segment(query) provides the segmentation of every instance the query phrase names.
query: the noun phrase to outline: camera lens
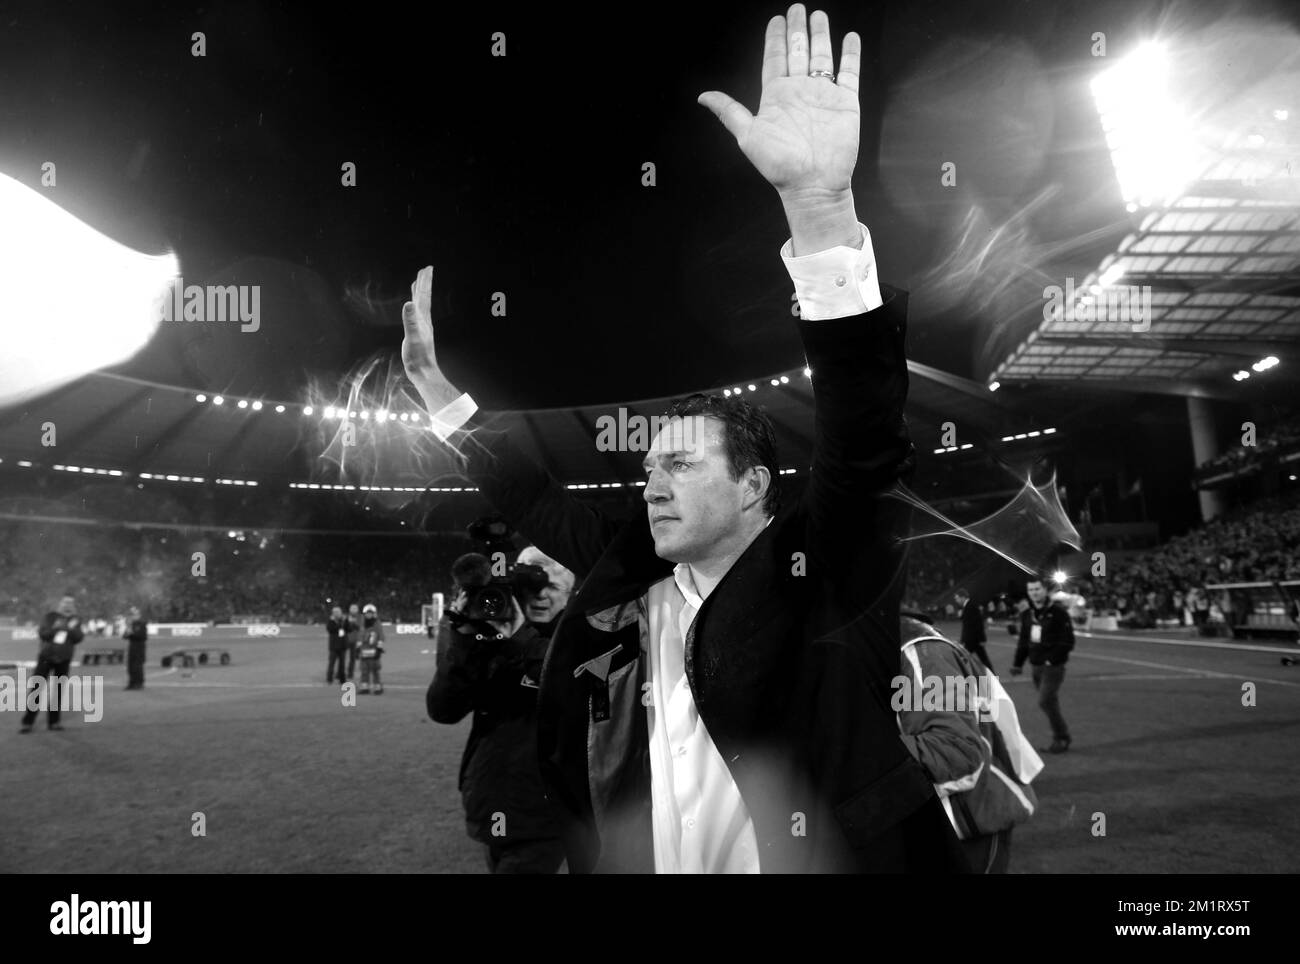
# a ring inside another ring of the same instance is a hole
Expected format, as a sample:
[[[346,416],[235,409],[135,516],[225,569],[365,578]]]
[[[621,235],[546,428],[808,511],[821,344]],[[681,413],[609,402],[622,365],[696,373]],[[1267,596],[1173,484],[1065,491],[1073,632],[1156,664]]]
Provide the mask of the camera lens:
[[[491,619],[502,618],[507,609],[507,596],[500,588],[490,587],[482,591],[479,602],[484,618]]]

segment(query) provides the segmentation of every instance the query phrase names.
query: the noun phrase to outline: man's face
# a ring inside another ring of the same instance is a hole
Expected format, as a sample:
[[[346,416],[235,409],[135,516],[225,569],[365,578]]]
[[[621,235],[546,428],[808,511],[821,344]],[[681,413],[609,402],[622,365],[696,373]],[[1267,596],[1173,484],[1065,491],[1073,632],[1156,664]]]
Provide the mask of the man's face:
[[[528,601],[524,614],[528,621],[534,623],[548,623],[558,617],[568,603],[574,583],[574,577],[569,571],[559,567],[545,566],[549,578],[548,585]]]
[[[343,613],[341,607],[333,607],[331,614],[332,618],[336,620],[341,620]]]
[[[70,596],[65,596],[60,600],[57,610],[60,614],[66,617],[75,614],[76,610],[76,605],[74,597]]]
[[[359,605],[354,604],[349,607],[349,614],[355,618],[359,613]]]
[[[703,561],[740,530],[743,502],[752,493],[741,480],[732,480],[722,442],[723,424],[717,419],[705,415],[671,419],[655,437],[642,464],[648,474],[644,493],[656,554],[660,557],[676,563]]]
[[[141,613],[138,607],[132,606],[129,610],[129,618],[133,620],[137,620],[141,618]]]
[[[1027,591],[1030,599],[1035,607],[1041,606],[1047,595],[1047,591],[1042,582],[1031,582],[1027,584]]]

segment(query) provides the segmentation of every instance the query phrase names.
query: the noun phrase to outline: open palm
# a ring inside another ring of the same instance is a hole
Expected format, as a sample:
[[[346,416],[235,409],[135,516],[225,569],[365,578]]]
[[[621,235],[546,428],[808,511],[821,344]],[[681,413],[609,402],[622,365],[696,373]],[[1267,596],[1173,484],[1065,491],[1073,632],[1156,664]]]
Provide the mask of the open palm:
[[[742,151],[764,178],[783,194],[843,191],[849,189],[859,143],[860,114],[858,95],[861,44],[857,34],[851,32],[844,37],[838,78],[830,79],[833,63],[828,17],[818,10],[806,24],[803,5],[795,4],[787,17],[776,16],[767,24],[760,105],[756,116],[723,92],[713,91],[700,95],[699,102],[713,111],[737,140]]]

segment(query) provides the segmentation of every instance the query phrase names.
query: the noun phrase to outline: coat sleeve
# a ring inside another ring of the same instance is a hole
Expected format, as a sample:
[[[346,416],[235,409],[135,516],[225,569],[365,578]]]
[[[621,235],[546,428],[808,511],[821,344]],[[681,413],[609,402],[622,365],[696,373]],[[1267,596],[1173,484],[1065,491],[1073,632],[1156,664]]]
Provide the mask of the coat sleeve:
[[[435,676],[426,694],[426,707],[429,717],[435,722],[454,725],[476,708],[484,698],[491,655],[499,648],[499,644],[456,633],[445,620],[439,637],[447,639],[446,645],[439,647]]]
[[[911,708],[898,713],[902,742],[925,769],[942,795],[972,790],[990,756],[979,730],[977,708],[972,701],[964,712],[954,709],[928,710],[916,705],[914,696]],[[967,668],[961,665],[952,647],[945,643],[923,641],[909,648],[917,658],[916,666],[904,655],[903,668],[905,674],[915,679],[936,678],[943,680],[954,678],[964,681],[971,677]]]
[[[55,632],[53,627],[54,625],[54,614],[50,613],[43,617],[38,629],[38,636],[41,641],[48,643],[53,641]]]
[[[618,524],[573,497],[546,471],[524,455],[509,439],[506,433],[486,423],[474,428],[463,444],[464,472],[478,487],[493,507],[542,551],[575,573],[579,580],[589,573],[618,530]]]
[[[1017,646],[1013,660],[1013,665],[1018,668],[1023,666],[1027,658],[1030,640],[1029,621],[1024,612],[1019,615],[1020,626]]]
[[[904,503],[886,495],[910,475],[916,460],[903,412],[909,385],[904,347],[907,295],[888,288],[883,306],[865,314],[832,320],[801,321],[800,332],[809,365],[815,406],[812,466],[806,497],[810,523],[810,551],[833,571],[853,580],[868,597],[880,596],[902,569],[903,554],[896,540],[899,525],[906,522]],[[847,565],[849,559],[866,560],[866,564]]]

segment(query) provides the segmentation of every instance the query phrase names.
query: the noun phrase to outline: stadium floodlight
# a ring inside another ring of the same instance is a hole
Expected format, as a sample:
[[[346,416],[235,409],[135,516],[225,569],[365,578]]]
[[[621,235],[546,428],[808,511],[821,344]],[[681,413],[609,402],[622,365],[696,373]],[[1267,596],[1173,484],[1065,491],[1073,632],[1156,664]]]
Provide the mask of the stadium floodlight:
[[[1067,575],[1064,571],[1058,570],[1053,575],[1053,581],[1058,585],[1064,585],[1068,579]]]
[[[988,390],[991,392],[995,392],[999,390],[1001,386],[999,381],[995,380],[988,383]]]
[[[1052,434],[1057,431],[1055,427],[1050,427],[1043,430],[1043,435]]]
[[[1238,382],[1246,380],[1250,377],[1250,373],[1244,370],[1239,370],[1232,375],[1233,380]]]
[[[803,369],[803,373],[806,378],[812,378],[812,371],[810,367],[806,367]]]
[[[1199,153],[1192,134],[1193,126],[1186,112],[1171,94],[1177,83],[1168,50],[1157,42],[1148,42],[1093,79],[1091,86],[1124,202],[1140,206],[1164,205],[1178,198],[1197,174]]]
[[[362,420],[368,420],[370,414],[368,410],[361,410],[360,416]]]
[[[1263,372],[1275,367],[1280,363],[1279,359],[1275,356],[1270,355],[1253,364],[1251,367],[1256,372]]]
[[[780,384],[789,384],[789,377],[783,374],[780,378]]]
[[[380,409],[376,414],[377,421],[383,422],[388,420],[388,414],[387,410]]]
[[[778,379],[774,378],[770,380],[770,384],[774,387],[778,387],[780,383]]]
[[[730,397],[732,393],[730,388],[726,388],[725,390],[724,388],[724,397]]]
[[[195,397],[195,401],[198,403],[203,403],[207,401],[207,396],[204,394],[197,394]]]
[[[212,404],[216,405],[220,405],[224,404],[224,397],[220,395],[215,395],[212,400]]]
[[[308,405],[303,408],[302,413],[305,416],[309,416],[313,415],[314,411],[313,406]],[[330,417],[328,408],[325,417]]]
[[[1119,262],[1115,262],[1102,273],[1098,280],[1099,287],[1106,288],[1112,286],[1125,274],[1125,269]]]
[[[285,413],[286,407],[282,404],[278,404],[275,408],[276,413]]]
[[[756,391],[758,387],[754,384],[749,384],[748,389],[752,392]]]
[[[0,334],[5,348],[0,353],[0,406],[61,385],[87,373],[125,361],[144,348],[162,321],[161,305],[170,283],[181,272],[174,254],[150,256],[126,247],[76,218],[42,194],[0,174]]]
[[[248,407],[248,401],[244,399],[240,399],[237,404],[240,409],[244,409]]]
[[[260,401],[254,401],[251,406],[254,411],[260,411],[263,407],[263,403]]]

